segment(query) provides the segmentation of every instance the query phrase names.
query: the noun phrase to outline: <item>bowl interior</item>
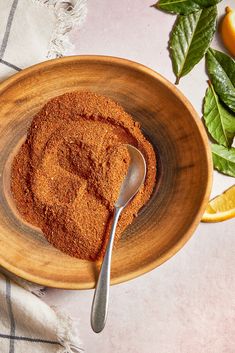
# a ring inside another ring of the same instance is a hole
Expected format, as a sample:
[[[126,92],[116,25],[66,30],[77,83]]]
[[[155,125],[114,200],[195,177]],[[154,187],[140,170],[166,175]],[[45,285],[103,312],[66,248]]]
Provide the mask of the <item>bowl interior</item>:
[[[132,115],[134,119],[140,122],[144,133],[154,147],[158,158],[157,183],[150,201],[140,212],[133,224],[127,229],[113,254],[112,271],[112,283],[118,283],[137,276],[159,265],[177,252],[190,237],[199,221],[208,200],[211,184],[211,161],[207,143],[207,138],[199,118],[191,106],[176,88],[158,74],[138,64],[120,59],[107,57],[81,56],[49,61],[23,71],[0,85],[0,257],[0,264],[9,270],[29,280],[46,285],[64,288],[93,288],[97,277],[99,264],[76,259],[65,255],[48,244],[39,230],[25,224],[17,213],[10,193],[9,178],[12,158],[24,139],[33,116],[50,98],[74,90],[88,90],[108,96],[122,105],[126,111]]]

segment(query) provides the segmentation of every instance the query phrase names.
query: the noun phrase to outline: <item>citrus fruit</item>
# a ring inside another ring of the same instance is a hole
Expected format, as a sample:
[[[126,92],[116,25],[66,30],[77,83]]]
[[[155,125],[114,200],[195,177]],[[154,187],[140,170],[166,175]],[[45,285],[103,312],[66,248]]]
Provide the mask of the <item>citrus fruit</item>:
[[[221,35],[225,46],[234,57],[235,55],[235,11],[230,8],[231,7],[226,7],[226,13],[223,19],[222,18],[221,29]]]
[[[218,222],[226,220],[235,217],[235,185],[230,188],[220,195],[216,197],[211,200],[210,201],[202,218],[203,223],[204,222]]]

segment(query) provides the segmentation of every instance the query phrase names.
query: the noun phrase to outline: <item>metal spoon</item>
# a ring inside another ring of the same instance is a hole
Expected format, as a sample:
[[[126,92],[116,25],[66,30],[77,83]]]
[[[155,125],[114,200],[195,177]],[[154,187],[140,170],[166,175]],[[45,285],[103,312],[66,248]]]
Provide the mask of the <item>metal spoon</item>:
[[[143,183],[145,179],[146,171],[146,163],[141,151],[130,145],[126,145],[131,158],[130,164],[125,178],[121,186],[118,199],[115,204],[113,222],[108,243],[98,279],[93,300],[91,314],[91,325],[94,332],[98,333],[102,331],[105,325],[107,316],[109,295],[110,279],[111,263],[112,251],[116,229],[119,217],[124,208],[136,194]]]

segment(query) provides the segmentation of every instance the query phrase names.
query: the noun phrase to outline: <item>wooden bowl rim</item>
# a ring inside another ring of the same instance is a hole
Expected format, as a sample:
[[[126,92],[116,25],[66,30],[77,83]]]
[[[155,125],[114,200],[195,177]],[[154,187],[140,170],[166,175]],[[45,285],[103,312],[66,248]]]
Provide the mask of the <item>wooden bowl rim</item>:
[[[200,221],[203,214],[208,203],[211,191],[213,175],[213,166],[211,152],[209,145],[209,141],[204,127],[198,114],[186,97],[169,81],[160,74],[142,64],[126,59],[117,57],[100,55],[77,55],[54,59],[42,62],[26,68],[0,83],[0,94],[10,85],[27,75],[34,72],[35,70],[47,68],[62,63],[66,63],[68,64],[75,61],[80,62],[98,62],[124,66],[141,72],[150,76],[159,81],[173,93],[186,107],[190,113],[202,138],[204,150],[205,150],[207,163],[207,173],[206,190],[201,204],[193,221],[181,238],[168,250],[163,253],[156,259],[150,263],[142,266],[136,270],[124,275],[117,276],[111,279],[111,285],[122,283],[142,275],[154,269],[169,259],[177,253],[191,237]],[[43,278],[37,275],[31,274],[14,266],[0,257],[0,266],[1,266],[12,273],[26,280],[45,286],[64,289],[90,289],[94,287],[94,283],[90,281],[83,283],[61,281]]]

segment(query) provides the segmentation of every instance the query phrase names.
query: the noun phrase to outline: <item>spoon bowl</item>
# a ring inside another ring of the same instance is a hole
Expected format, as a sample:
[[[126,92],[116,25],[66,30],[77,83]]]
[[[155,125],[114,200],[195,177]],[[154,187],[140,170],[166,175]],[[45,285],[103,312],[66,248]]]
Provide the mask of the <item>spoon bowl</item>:
[[[146,173],[146,163],[144,158],[141,152],[136,148],[131,145],[127,144],[126,146],[128,150],[131,159],[127,174],[121,186],[118,199],[115,204],[115,207],[125,207],[135,195],[138,191],[140,187],[143,183],[145,179]]]

